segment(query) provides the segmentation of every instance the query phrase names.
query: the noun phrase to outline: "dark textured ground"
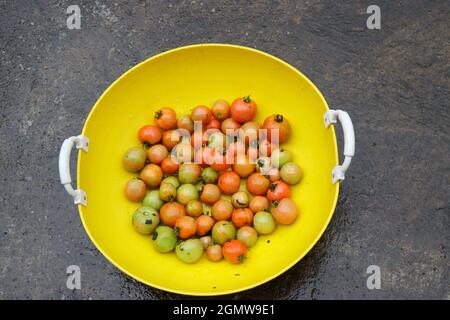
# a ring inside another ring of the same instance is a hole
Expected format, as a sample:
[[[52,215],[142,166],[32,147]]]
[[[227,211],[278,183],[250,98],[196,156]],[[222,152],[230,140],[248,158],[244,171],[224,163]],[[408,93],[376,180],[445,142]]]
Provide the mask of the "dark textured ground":
[[[357,135],[357,155],[342,189],[334,218],[325,235],[307,257],[283,275],[265,285],[229,297],[234,298],[322,299],[339,298],[419,298],[450,299],[448,249],[450,245],[449,213],[450,181],[449,77],[450,71],[450,3],[446,1],[255,1],[249,6],[246,1],[72,1],[0,1],[0,138],[0,298],[103,299],[154,299],[183,297],[147,287],[129,278],[114,268],[93,246],[82,228],[76,209],[60,184],[57,171],[57,157],[62,140],[81,131],[84,120],[95,101],[111,82],[133,65],[157,53],[186,44],[212,42],[234,43],[258,48],[280,57],[298,68],[317,84],[332,107],[345,109],[352,115]],[[367,5],[377,3],[382,9],[382,29],[377,32],[365,28]],[[69,291],[66,287],[66,266],[78,264],[82,272],[82,290]],[[82,30],[66,29],[66,7],[71,4],[79,4],[82,11]],[[366,285],[366,268],[372,264],[380,265],[382,275],[382,290],[367,290]]]

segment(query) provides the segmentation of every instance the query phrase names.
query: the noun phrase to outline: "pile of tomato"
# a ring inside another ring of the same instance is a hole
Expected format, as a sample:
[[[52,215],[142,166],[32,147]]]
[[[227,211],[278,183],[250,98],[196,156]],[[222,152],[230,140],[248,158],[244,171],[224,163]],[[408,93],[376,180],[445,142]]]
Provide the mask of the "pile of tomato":
[[[223,258],[237,265],[245,260],[248,249],[256,244],[259,235],[272,234],[277,224],[286,225],[292,224],[298,216],[298,208],[294,201],[290,199],[291,187],[302,179],[302,170],[293,160],[292,152],[280,146],[291,137],[291,128],[288,120],[280,114],[274,114],[267,117],[262,125],[254,120],[258,105],[249,97],[242,97],[234,100],[230,106],[225,100],[219,100],[210,107],[196,106],[190,114],[178,117],[172,108],[163,107],[155,113],[154,124],[142,126],[137,135],[142,145],[128,149],[123,158],[123,166],[127,171],[139,174],[125,184],[125,195],[128,200],[143,203],[132,215],[132,224],[136,231],[145,235],[152,235],[154,247],[158,252],[166,253],[174,250],[177,257],[185,263],[196,263],[203,255],[205,250],[208,260],[216,262]]]

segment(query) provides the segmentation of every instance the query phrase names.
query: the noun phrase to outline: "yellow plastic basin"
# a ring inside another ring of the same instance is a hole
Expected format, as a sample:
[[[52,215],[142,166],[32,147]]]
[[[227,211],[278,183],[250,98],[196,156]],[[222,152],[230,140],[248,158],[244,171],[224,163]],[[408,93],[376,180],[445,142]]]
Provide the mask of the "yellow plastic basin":
[[[178,48],[152,57],[129,70],[111,85],[98,100],[87,118],[82,133],[90,139],[88,153],[80,151],[78,155],[78,187],[87,192],[88,206],[79,205],[79,213],[85,229],[92,241],[103,255],[123,272],[148,285],[167,291],[190,295],[216,295],[232,293],[255,287],[280,275],[295,264],[311,250],[326,228],[334,212],[340,183],[332,184],[331,171],[338,163],[337,143],[333,126],[325,129],[323,117],[328,108],[325,100],[314,84],[295,68],[275,57],[257,50],[240,46],[220,44],[202,44]],[[294,224],[289,226],[278,226],[273,234],[260,237],[256,246],[249,250],[248,259],[242,265],[233,265],[225,261],[213,264],[204,257],[196,264],[186,264],[177,259],[174,253],[162,254],[155,251],[150,237],[137,234],[131,224],[131,217],[138,204],[127,201],[123,194],[123,186],[133,175],[122,169],[121,160],[124,152],[130,147],[139,144],[136,134],[140,127],[153,121],[154,112],[162,106],[172,106],[180,116],[199,104],[211,105],[218,97],[230,101],[236,97],[250,94],[258,106],[258,122],[273,113],[282,113],[290,122],[294,132],[285,146],[294,152],[295,161],[304,169],[304,180],[292,189],[292,196],[300,209],[300,216]]]

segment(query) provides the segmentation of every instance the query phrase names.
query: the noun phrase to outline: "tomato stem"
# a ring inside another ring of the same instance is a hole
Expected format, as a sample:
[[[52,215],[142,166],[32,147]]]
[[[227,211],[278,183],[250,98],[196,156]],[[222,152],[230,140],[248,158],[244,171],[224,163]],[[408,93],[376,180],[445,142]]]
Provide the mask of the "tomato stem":
[[[160,110],[156,112],[155,113],[155,119],[160,119],[162,116],[162,111]]]
[[[241,262],[243,262],[246,258],[246,256],[242,254],[241,253],[238,257],[238,261]]]
[[[272,204],[275,208],[279,205],[279,201],[273,201]]]
[[[284,119],[282,115],[281,114],[277,114],[276,116],[275,114],[274,120],[279,123],[283,122]]]
[[[245,96],[243,97],[243,101],[246,103],[250,103],[251,101],[250,95]]]

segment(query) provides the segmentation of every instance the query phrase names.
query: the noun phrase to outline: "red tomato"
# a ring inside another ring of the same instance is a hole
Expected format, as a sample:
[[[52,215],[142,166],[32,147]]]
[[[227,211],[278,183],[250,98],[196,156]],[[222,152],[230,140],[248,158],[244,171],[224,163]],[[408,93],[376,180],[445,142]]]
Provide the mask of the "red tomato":
[[[151,164],[152,163],[157,164],[159,165],[164,159],[168,157],[169,153],[169,152],[165,146],[161,144],[157,144],[152,146],[147,150],[147,156]]]
[[[197,229],[197,225],[196,221],[193,217],[187,216],[181,216],[176,220],[175,227],[175,233],[176,231],[178,237],[181,239],[185,240],[190,238],[196,234]]]
[[[194,130],[194,124],[190,117],[191,116],[185,115],[183,116],[181,116],[177,121],[177,128],[186,130],[190,133],[192,133]]]
[[[208,136],[203,131],[197,130],[198,131],[194,131],[194,132],[191,136],[191,145],[196,149],[200,148],[206,144],[208,140]]]
[[[234,159],[236,156],[245,154],[246,149],[244,144],[242,141],[238,140],[237,141],[230,143],[227,147],[227,157],[230,159]]]
[[[247,254],[247,249],[244,243],[239,240],[231,240],[224,243],[222,251],[223,251],[223,255],[227,261],[228,261],[234,264],[238,264],[242,263],[245,259]]]
[[[236,156],[234,160],[234,164],[232,166],[233,171],[237,173],[241,178],[246,178],[255,171],[255,164],[251,162],[251,161],[247,155],[243,154]]]
[[[213,118],[206,126],[206,129],[215,129],[220,130],[221,128],[221,122],[218,120]]]
[[[182,137],[181,137],[180,133],[176,130],[166,130],[168,131],[164,131],[162,135],[162,144],[167,147],[168,150],[172,150],[175,145],[176,145],[180,142]]]
[[[138,138],[141,142],[145,143],[154,144],[158,143],[161,140],[162,136],[160,128],[154,125],[146,125],[139,130],[138,134]]]
[[[176,126],[177,120],[175,111],[171,108],[167,107],[163,107],[155,113],[155,121],[158,126],[162,129],[167,130],[172,129]]]
[[[258,173],[253,173],[247,180],[247,189],[252,195],[259,196],[266,195],[268,188],[269,190],[270,180],[263,176],[261,173],[257,172]]]
[[[170,226],[170,227],[174,227],[176,222],[180,217],[185,216],[186,216],[186,211],[185,207],[177,202],[170,202],[166,203],[161,207],[159,212],[161,220],[164,224]]]
[[[140,179],[146,183],[150,188],[157,188],[160,184],[163,177],[163,173],[161,169],[158,165],[154,164],[147,164],[142,170],[139,175],[139,179]]]
[[[240,130],[240,134],[239,138],[244,142],[245,142],[246,146],[252,145],[256,145],[259,137],[259,130],[261,129],[261,125],[258,123],[254,121],[248,121],[241,126]]]
[[[238,229],[244,226],[252,226],[253,218],[253,212],[248,208],[238,208],[233,211],[232,216],[232,221],[235,227]]]
[[[218,186],[214,184],[205,184],[203,187],[202,194],[201,192],[200,199],[201,201],[209,205],[213,204],[219,200],[221,195],[221,192]]]
[[[238,191],[240,186],[240,178],[235,172],[231,171],[224,172],[226,173],[221,174],[218,180],[218,185],[221,191],[226,194],[230,195]]]
[[[179,165],[179,164],[174,157],[170,156],[166,158],[161,162],[161,168],[163,173],[169,174],[173,174],[178,171]]]
[[[269,189],[267,193],[267,198],[272,201],[279,201],[282,199],[291,197],[290,196],[290,190],[289,185],[284,182],[280,180],[270,184]]]
[[[194,162],[200,165],[205,168],[206,167],[210,165],[210,161],[211,157],[210,158],[211,150],[211,149],[207,147],[202,147],[195,151],[194,158]]]
[[[220,172],[228,169],[232,166],[231,165],[228,160],[227,162],[227,157],[219,152],[217,149],[211,149],[211,153],[207,156],[211,157],[208,159],[210,164],[211,168],[218,172]]]
[[[251,120],[255,117],[257,109],[256,103],[251,100],[249,95],[245,97],[239,98],[233,101],[230,108],[231,118],[237,122],[244,123]]]
[[[289,123],[287,119],[279,114],[275,114],[277,115],[272,115],[266,118],[263,124],[262,128],[267,130],[267,140],[271,141],[273,132],[278,132],[279,138],[279,142],[280,144],[288,140],[291,134],[291,128]]]
[[[217,100],[213,105],[211,109],[212,109],[212,113],[215,118],[219,120],[223,120],[229,117],[230,109],[229,103],[224,100]]]
[[[202,236],[209,232],[212,228],[215,222],[215,220],[211,217],[207,215],[200,215],[197,219],[197,235]]]
[[[288,198],[284,198],[277,204],[275,208],[272,208],[271,213],[275,220],[278,224],[284,224],[284,225],[293,223],[296,219],[299,213],[299,211],[294,201]]]
[[[208,124],[211,120],[212,119],[212,115],[211,111],[208,107],[201,105],[199,105],[193,109],[191,113],[191,117],[192,121],[201,121],[204,126]]]
[[[224,134],[232,135],[233,134],[237,134],[239,127],[240,129],[241,124],[237,122],[231,118],[228,118],[224,120],[221,125],[221,129]]]

